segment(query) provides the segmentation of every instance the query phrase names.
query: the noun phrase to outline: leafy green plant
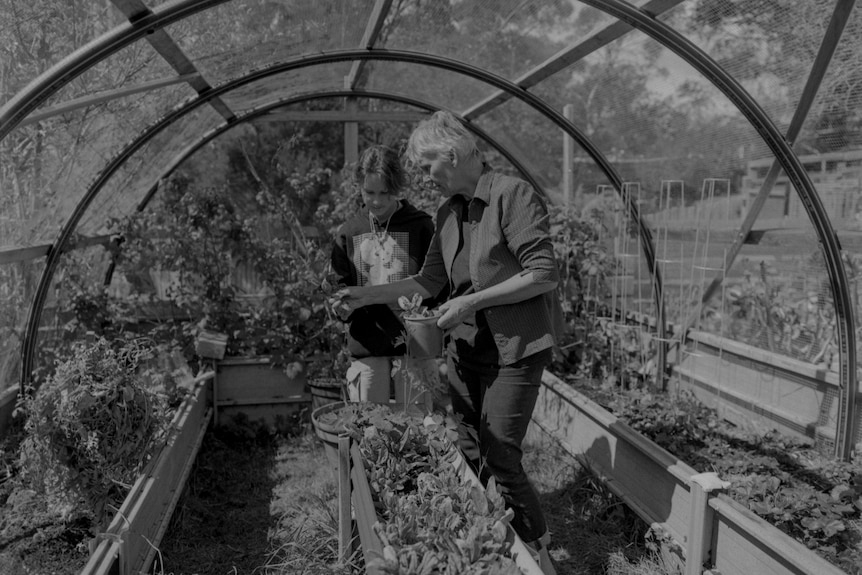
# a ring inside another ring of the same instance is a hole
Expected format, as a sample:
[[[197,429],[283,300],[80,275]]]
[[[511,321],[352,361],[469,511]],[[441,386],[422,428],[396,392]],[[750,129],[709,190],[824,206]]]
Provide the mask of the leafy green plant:
[[[485,490],[461,477],[454,466],[453,443],[458,438],[454,423],[438,414],[419,419],[404,413],[378,409],[366,416],[357,418],[346,426],[352,436],[358,440],[379,520],[373,527],[383,544],[383,557],[374,560],[374,566],[383,573],[402,574],[521,573],[511,556],[508,526],[513,512],[507,508],[492,479]]]
[[[327,184],[330,173],[326,170],[311,170],[303,175],[295,175],[283,182],[287,189],[277,193],[264,186],[254,195],[245,194],[246,203],[238,203],[227,188],[201,188],[179,175],[165,184],[160,205],[115,223],[125,241],[116,259],[118,272],[130,277],[131,284],[141,283],[140,269],[176,279],[163,293],[186,317],[184,332],[192,337],[201,328],[228,334],[226,356],[268,355],[276,366],[293,370],[298,361],[329,355],[333,362],[320,361],[317,370],[336,369],[343,340],[341,323],[327,307],[327,295],[321,287],[329,277],[328,235],[308,236],[309,227],[302,224],[295,215],[297,203],[306,196],[316,197]]]
[[[604,216],[602,210],[594,209],[583,215],[560,208],[551,208],[551,234],[556,256],[561,268],[561,280],[558,292],[565,316],[565,331],[559,343],[555,366],[558,371],[579,374],[588,378],[600,378],[607,386],[638,387],[656,383],[655,362],[656,342],[652,334],[627,318],[624,310],[615,309],[611,281],[619,266],[617,259],[602,240]],[[628,234],[634,234],[637,230],[629,229]]]
[[[835,341],[836,325],[833,308],[819,292],[806,289],[802,285],[796,286],[790,278],[780,276],[765,261],[757,263],[757,272],[746,271],[742,282],[729,288],[724,301],[725,313],[718,316],[723,320],[711,330],[743,342],[811,363],[831,363],[832,357],[837,354],[837,345]]]
[[[50,507],[60,516],[68,518],[84,516],[102,524],[109,512],[118,507],[126,493],[165,435],[170,418],[165,395],[157,393],[138,371],[149,350],[130,343],[114,349],[105,339],[98,339],[92,345],[78,344],[72,357],[60,365],[51,377],[37,391],[24,399],[23,408],[26,415],[25,436],[20,449],[21,478],[32,488],[45,495]]]
[[[420,294],[415,293],[409,298],[406,296],[400,296],[398,299],[398,304],[403,312],[403,317],[418,318],[426,318],[435,317],[440,315],[438,311],[432,310],[423,304],[423,299]]]

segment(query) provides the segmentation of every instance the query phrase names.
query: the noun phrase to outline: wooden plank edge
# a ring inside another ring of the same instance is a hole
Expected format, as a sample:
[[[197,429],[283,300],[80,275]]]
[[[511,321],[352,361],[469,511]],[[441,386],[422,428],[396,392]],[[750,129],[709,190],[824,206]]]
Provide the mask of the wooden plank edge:
[[[667,501],[667,505],[659,505],[634,485],[635,477],[631,475],[631,465],[619,471],[587,456],[586,452],[579,451],[580,447],[570,446],[565,436],[571,429],[561,430],[543,419],[541,398],[533,412],[532,423],[562,446],[567,452],[586,464],[589,469],[648,524],[658,526],[680,549],[684,550],[691,510],[690,478],[698,472],[645,437],[637,433],[614,416],[551,374],[546,374],[543,380],[544,393],[556,395],[551,401],[560,401],[586,417],[578,419],[586,434],[605,436],[607,444],[616,446],[614,452],[628,451],[627,457],[637,457],[637,462],[653,480],[661,480],[662,487],[652,486],[649,490],[650,494],[663,493],[674,499]],[[592,417],[590,413],[605,412],[601,417]]]
[[[658,464],[668,470],[677,481],[687,485],[691,476],[697,473],[694,469],[636,431],[605,409],[582,394],[550,372],[544,371],[542,382],[544,387],[555,394],[602,427],[610,434],[620,438],[648,456]],[[554,435],[552,430],[546,429],[549,434]]]
[[[377,575],[381,571],[369,567],[370,562],[375,559],[383,557],[383,545],[373,529],[373,525],[377,520],[377,516],[358,445],[354,444],[349,448],[352,461],[351,470],[352,483],[351,496],[355,512],[355,518],[365,561],[366,573],[372,575]]]
[[[542,422],[534,419],[533,423],[544,433],[554,440],[568,453],[596,477],[617,497],[633,511],[646,523],[659,532],[667,535],[672,541],[674,548],[679,549],[681,555],[685,556],[685,535],[677,532],[670,522],[663,520],[655,514],[649,506],[644,504],[637,498],[629,494],[625,483],[618,481],[611,470],[606,469],[583,453],[578,453],[565,442],[556,437],[552,430],[546,428]],[[680,513],[687,514],[690,510],[681,510]]]
[[[747,541],[753,542],[752,549],[760,550],[762,555],[776,565],[782,566],[781,573],[785,570],[790,575],[847,575],[847,573],[803,545],[723,493],[709,499],[708,505],[714,510],[717,523],[716,529],[731,529]],[[719,548],[714,550],[716,554],[714,564],[720,567],[722,550]],[[722,575],[749,575],[750,571],[735,573],[722,570]]]
[[[185,479],[184,472],[193,462],[208,427],[213,411],[208,408],[200,395],[196,395],[183,412],[177,426],[177,433],[170,439],[170,444],[163,452],[152,472],[148,476],[140,493],[126,518],[124,544],[121,548],[121,561],[127,568],[125,573],[146,572],[150,566],[144,563],[150,555],[154,556],[160,541],[159,533],[164,533],[172,511],[171,502],[181,494]],[[170,472],[174,470],[175,458],[183,463],[175,473]],[[201,387],[199,394],[204,391]]]
[[[158,548],[167,530],[170,520],[182,494],[208,429],[208,425],[212,418],[213,408],[207,408],[203,421],[187,454],[184,465],[173,490],[172,495],[166,507],[150,549],[142,565],[141,572],[149,572],[158,552]]]
[[[684,381],[715,396],[716,400],[724,400],[736,406],[766,418],[800,434],[813,439],[815,438],[815,433],[819,425],[817,421],[805,421],[788,411],[771,407],[739,393],[734,391],[723,389],[707,380],[699,374],[682,366],[674,366],[673,373],[679,376]]]
[[[119,560],[119,550],[123,541],[123,535],[128,529],[133,510],[139,506],[138,502],[144,497],[153,472],[159,464],[169,446],[170,437],[176,434],[181,426],[181,422],[195,404],[204,403],[207,390],[205,383],[210,379],[209,373],[196,379],[195,390],[185,401],[183,405],[174,416],[170,425],[169,439],[162,446],[135,482],[105,532],[97,535],[98,544],[92,556],[104,556],[108,552],[103,548],[118,545],[115,561]],[[78,575],[92,575],[88,568],[100,568],[100,564],[88,562]]]
[[[765,364],[775,368],[790,372],[838,387],[839,383],[839,374],[835,371],[813,364],[801,361],[784,355],[759,348],[711,333],[698,331],[690,331],[687,336],[687,340],[709,346],[718,351],[727,352],[743,358]]]
[[[262,397],[240,398],[235,399],[231,398],[221,398],[216,402],[216,406],[221,407],[259,405],[274,405],[296,403],[310,402],[313,396],[305,394],[286,396],[272,396]]]

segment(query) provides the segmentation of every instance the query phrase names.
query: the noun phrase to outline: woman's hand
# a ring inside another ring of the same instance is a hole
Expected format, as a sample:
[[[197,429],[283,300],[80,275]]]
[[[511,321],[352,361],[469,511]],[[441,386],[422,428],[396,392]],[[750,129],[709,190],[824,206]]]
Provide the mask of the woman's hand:
[[[446,330],[450,329],[463,322],[463,320],[475,312],[476,300],[474,293],[454,298],[445,302],[438,307],[443,313],[437,324],[441,329]]]

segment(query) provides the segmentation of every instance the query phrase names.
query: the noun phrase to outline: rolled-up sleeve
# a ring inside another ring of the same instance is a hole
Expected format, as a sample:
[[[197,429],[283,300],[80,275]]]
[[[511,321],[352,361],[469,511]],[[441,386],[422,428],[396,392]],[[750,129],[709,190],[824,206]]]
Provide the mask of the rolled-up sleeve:
[[[437,296],[444,289],[448,283],[448,278],[445,264],[440,247],[440,229],[438,225],[435,229],[424,263],[420,271],[411,277],[417,282],[430,294],[432,298]]]
[[[550,233],[550,218],[545,199],[527,183],[518,181],[510,192],[502,194],[501,198],[504,203],[502,211],[501,225],[508,247],[518,260],[525,273],[532,272],[534,281],[538,283],[557,283],[559,279],[559,272]]]

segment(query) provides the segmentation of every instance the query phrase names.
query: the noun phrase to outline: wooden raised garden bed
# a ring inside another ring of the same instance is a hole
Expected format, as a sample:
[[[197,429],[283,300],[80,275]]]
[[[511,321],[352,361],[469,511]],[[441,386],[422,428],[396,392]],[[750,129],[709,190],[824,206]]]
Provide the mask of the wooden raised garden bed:
[[[688,339],[687,348],[674,371],[683,387],[689,389],[705,404],[715,408],[726,419],[743,428],[758,431],[777,429],[784,434],[813,440],[826,447],[834,444],[839,404],[839,381],[837,372],[726,338],[703,332],[690,332]],[[857,389],[854,394],[856,419],[854,443],[862,442],[862,393]]]
[[[135,483],[107,529],[96,541],[89,560],[80,573],[84,575],[129,575],[148,572],[155,558],[157,550],[185,484],[213,415],[211,402],[213,373],[209,372],[196,378],[193,391],[180,407],[172,421],[169,435],[164,445]]]
[[[337,454],[336,468],[339,490],[339,547],[341,559],[346,560],[353,551],[353,526],[355,525],[366,566],[366,573],[373,575],[382,572],[374,565],[374,560],[384,557],[384,546],[373,525],[379,520],[361,451],[358,444],[345,434],[334,437],[328,434],[324,440],[332,444],[327,447]],[[541,575],[542,571],[535,559],[523,542],[512,529],[510,525],[507,525],[508,535],[507,540],[511,541],[510,553],[515,563],[525,575]],[[484,487],[453,444],[445,458],[450,461],[461,480],[484,491]],[[325,411],[336,409],[334,405],[321,408]]]
[[[843,571],[739,504],[721,493],[722,481],[713,474],[700,474],[651,441],[634,431],[630,427],[553,375],[546,371],[534,412],[531,433],[542,433],[552,438],[591,469],[618,496],[647,522],[666,534],[685,558],[686,575],[699,575],[705,572],[727,575],[846,575]]]
[[[306,390],[305,377],[290,378],[281,367],[273,366],[269,357],[251,358],[229,358],[217,361],[216,368],[214,402],[216,408],[215,421],[216,426],[221,418],[243,413],[251,420],[261,419],[271,424],[277,424],[278,418],[308,406],[311,401],[311,394]]]

